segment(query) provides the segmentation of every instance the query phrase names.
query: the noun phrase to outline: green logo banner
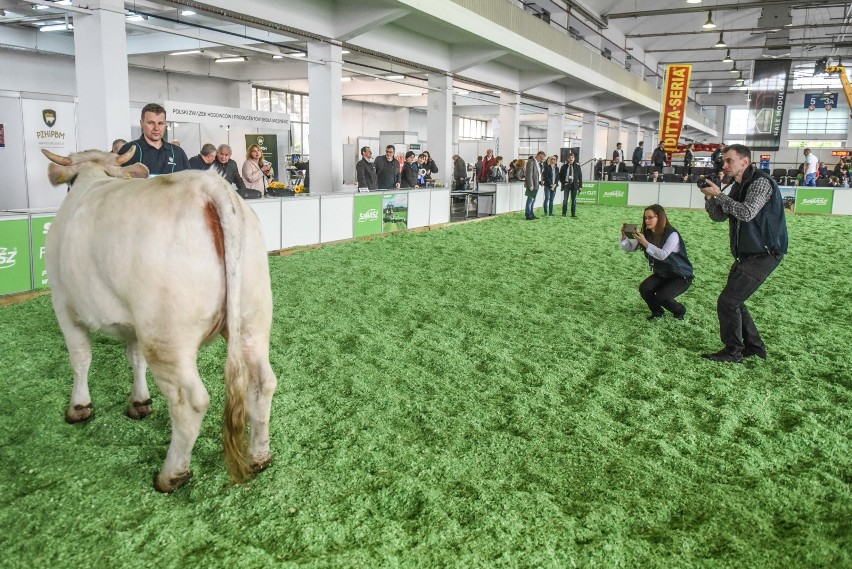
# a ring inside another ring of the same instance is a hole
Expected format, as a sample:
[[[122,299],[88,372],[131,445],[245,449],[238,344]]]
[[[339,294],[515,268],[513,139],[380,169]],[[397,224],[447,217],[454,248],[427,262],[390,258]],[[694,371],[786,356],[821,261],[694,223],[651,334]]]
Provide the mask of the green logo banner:
[[[29,221],[25,219],[18,219],[14,220],[0,220],[0,295],[32,290],[30,253],[29,244]]]
[[[599,183],[596,181],[590,181],[588,182],[583,182],[581,191],[577,194],[576,203],[581,204],[598,204],[598,189]]]
[[[795,202],[795,213],[832,214],[834,189],[818,189],[806,187],[798,187]]]
[[[624,182],[600,182],[599,187],[599,203],[606,205],[627,205],[628,187],[628,183]]]
[[[50,288],[49,282],[46,271],[44,254],[45,252],[45,240],[49,229],[54,217],[36,217],[32,218],[32,239],[33,265],[34,285],[36,290]]]
[[[380,193],[373,195],[356,195],[354,199],[354,237],[359,237],[381,233],[383,222],[382,213],[383,197]]]
[[[408,197],[408,193],[402,193],[398,194],[384,194],[382,205],[382,232],[388,232],[407,229]]]

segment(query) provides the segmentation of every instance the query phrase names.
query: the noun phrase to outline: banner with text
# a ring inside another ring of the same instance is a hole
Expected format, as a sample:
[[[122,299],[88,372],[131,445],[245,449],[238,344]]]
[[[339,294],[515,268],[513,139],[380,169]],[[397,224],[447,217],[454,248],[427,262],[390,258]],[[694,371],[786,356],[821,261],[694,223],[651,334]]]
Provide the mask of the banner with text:
[[[32,216],[31,221],[32,249],[33,257],[33,282],[35,290],[51,288],[49,282],[46,270],[45,257],[45,243],[47,234],[55,216],[50,216]]]
[[[752,150],[779,151],[783,121],[788,79],[792,60],[786,59],[777,60],[755,60],[751,86],[751,106],[748,113],[746,144]]]
[[[164,105],[169,121],[191,123],[214,124],[224,126],[246,126],[256,128],[265,128],[277,130],[289,130],[289,115],[282,113],[206,105],[172,101],[165,101]]]
[[[0,219],[0,295],[32,290],[29,234],[29,222],[27,218]]]
[[[408,205],[408,193],[401,193],[397,194],[383,194],[382,217],[382,233],[407,229]]]
[[[58,155],[67,156],[76,151],[75,106],[74,102],[66,102],[31,99],[22,99],[22,104],[28,202],[28,208],[51,208],[59,206],[67,193],[65,186],[54,187],[48,182],[47,169],[50,162],[40,151],[46,149]]]
[[[576,200],[577,204],[598,204],[598,182],[594,181],[583,182],[581,191],[577,193]]]
[[[354,237],[361,237],[369,235],[378,234],[382,232],[382,216],[383,196],[380,194],[370,194],[368,195],[356,195],[354,199]]]
[[[661,113],[660,124],[659,140],[664,143],[664,147],[667,152],[673,152],[677,150],[679,140],[685,121],[689,86],[692,64],[670,64],[667,69],[664,94]]]
[[[834,189],[820,189],[804,187],[799,187],[797,190],[795,208],[795,213],[832,214]]]
[[[603,205],[627,205],[628,187],[628,182],[600,182],[599,189],[599,203]]]

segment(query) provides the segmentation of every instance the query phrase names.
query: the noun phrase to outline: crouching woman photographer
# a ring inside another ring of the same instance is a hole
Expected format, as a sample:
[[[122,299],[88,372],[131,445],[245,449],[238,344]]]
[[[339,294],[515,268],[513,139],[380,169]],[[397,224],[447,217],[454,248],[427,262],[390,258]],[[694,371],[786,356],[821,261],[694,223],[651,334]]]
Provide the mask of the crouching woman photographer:
[[[674,299],[689,289],[693,279],[693,267],[688,257],[685,244],[677,231],[672,227],[662,206],[656,204],[645,208],[641,231],[635,231],[635,226],[623,225],[621,231],[621,245],[625,252],[631,252],[641,248],[647,257],[652,274],[642,282],[639,288],[642,297],[651,311],[650,320],[663,317],[665,310],[669,310],[675,318],[683,320],[687,308]]]

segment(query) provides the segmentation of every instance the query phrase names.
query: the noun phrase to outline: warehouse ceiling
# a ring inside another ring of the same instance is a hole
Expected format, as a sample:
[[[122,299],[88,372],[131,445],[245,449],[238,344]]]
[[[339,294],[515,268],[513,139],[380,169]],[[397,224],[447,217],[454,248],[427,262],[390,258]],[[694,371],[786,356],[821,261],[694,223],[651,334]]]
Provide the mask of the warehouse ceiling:
[[[536,0],[530,1],[481,0],[490,9],[471,15],[460,3],[438,0],[433,14],[416,11],[417,0],[243,0],[239,3],[221,0],[195,1],[138,0],[125,2],[129,61],[132,66],[231,79],[270,87],[307,91],[307,41],[326,41],[340,44],[344,51],[345,99],[411,107],[425,107],[428,73],[453,74],[456,106],[472,117],[498,113],[501,93],[521,92],[522,112],[529,116],[546,114],[555,105],[564,105],[567,113],[591,112],[603,117],[652,127],[657,119],[661,76],[667,63],[693,63],[692,96],[700,102],[705,94],[746,93],[754,60],[776,58],[792,59],[798,76],[811,76],[815,60],[826,55],[836,63],[852,56],[849,2],[768,0],[739,2],[708,0],[690,4],[685,0]],[[87,6],[87,0],[65,1],[0,0],[0,48],[73,54],[73,17]],[[700,116],[689,123],[694,137],[714,131]],[[214,60],[233,55],[247,58],[239,63],[218,63]],[[494,29],[513,29],[494,42]],[[468,0],[462,4],[471,11],[476,2]],[[45,26],[58,26],[60,31],[44,32]]]

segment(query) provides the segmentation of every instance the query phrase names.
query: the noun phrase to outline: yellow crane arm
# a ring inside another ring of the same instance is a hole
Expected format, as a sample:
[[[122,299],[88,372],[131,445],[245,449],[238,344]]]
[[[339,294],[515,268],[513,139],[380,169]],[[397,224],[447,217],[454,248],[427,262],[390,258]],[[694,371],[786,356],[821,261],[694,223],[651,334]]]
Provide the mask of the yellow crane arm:
[[[827,66],[824,71],[829,74],[835,74],[839,75],[843,88],[846,99],[850,109],[852,109],[852,85],[848,77],[844,66],[836,65],[838,66]]]

